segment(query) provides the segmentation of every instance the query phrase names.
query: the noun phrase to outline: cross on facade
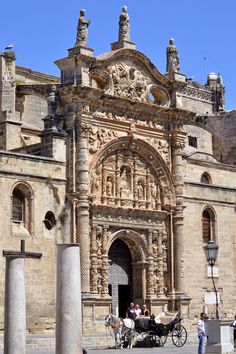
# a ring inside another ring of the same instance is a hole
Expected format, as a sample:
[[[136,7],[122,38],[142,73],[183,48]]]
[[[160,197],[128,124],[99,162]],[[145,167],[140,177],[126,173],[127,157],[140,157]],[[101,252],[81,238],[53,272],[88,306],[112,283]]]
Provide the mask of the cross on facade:
[[[25,240],[21,240],[21,242],[20,251],[16,251],[10,250],[4,251],[3,249],[3,256],[6,257],[12,257],[29,258],[33,258],[40,259],[42,257],[42,253],[34,252],[26,252],[25,249]]]

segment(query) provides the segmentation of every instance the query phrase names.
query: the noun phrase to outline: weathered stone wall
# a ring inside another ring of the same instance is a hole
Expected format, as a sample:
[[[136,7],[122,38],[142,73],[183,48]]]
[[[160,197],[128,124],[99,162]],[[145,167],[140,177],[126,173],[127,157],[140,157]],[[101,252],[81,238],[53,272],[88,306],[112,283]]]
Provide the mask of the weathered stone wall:
[[[194,151],[192,152],[197,151],[202,152],[213,155],[212,146],[212,133],[198,126],[192,125],[184,125],[184,129],[187,133],[186,142],[186,147],[188,144],[188,138],[189,136],[198,138],[197,139],[197,148],[192,150]]]
[[[222,316],[232,317],[236,309],[234,295],[234,288],[236,264],[234,254],[235,254],[236,228],[235,210],[236,190],[234,181],[235,175],[235,169],[223,170],[213,164],[205,164],[199,161],[196,162],[186,163],[185,171],[184,202],[185,207],[184,212],[185,257],[185,266],[187,279],[186,286],[186,292],[192,296],[191,307],[192,315],[203,310],[203,301],[205,291],[212,291],[212,282],[211,277],[207,276],[207,263],[203,249],[202,230],[202,213],[205,207],[209,207],[215,212],[215,237],[216,241],[219,245],[219,253],[217,262],[219,274],[219,278],[216,278],[216,287],[220,290],[221,301],[220,308]],[[201,174],[206,171],[209,173],[212,179],[212,185],[206,185],[200,183]],[[213,308],[209,307],[210,311]]]
[[[33,95],[26,95],[23,100],[23,103],[19,102],[16,99],[16,109],[19,113],[20,111],[21,121],[23,122],[27,122],[28,128],[28,129],[33,128],[43,129],[43,123],[42,119],[47,115],[47,102],[46,98],[41,97]]]
[[[223,112],[216,116],[212,117],[208,117],[206,120],[206,125],[210,127],[221,139],[221,162],[229,164],[236,164],[236,145],[235,141],[236,119],[236,111],[235,110],[228,112]]]
[[[26,251],[33,251],[42,252],[43,256],[41,260],[25,259],[26,279],[27,327],[33,330],[51,328],[55,322],[55,276],[56,272],[55,265],[55,244],[58,242],[70,242],[69,223],[69,219],[67,215],[69,211],[69,206],[64,204],[65,190],[65,164],[46,159],[1,152],[0,157],[1,172],[0,175],[0,184],[1,196],[0,213],[5,217],[0,219],[1,238],[0,245],[1,249],[19,250],[21,239],[26,239]],[[30,217],[32,226],[30,233],[22,224],[12,223],[12,193],[14,186],[18,183],[25,183],[31,192],[31,200]],[[52,211],[56,219],[56,224],[50,231],[46,228],[44,222],[46,211]],[[5,258],[1,257],[0,262],[0,266],[2,270],[0,277],[0,289],[4,289]],[[3,311],[4,291],[0,293],[0,317],[1,329],[3,325]]]

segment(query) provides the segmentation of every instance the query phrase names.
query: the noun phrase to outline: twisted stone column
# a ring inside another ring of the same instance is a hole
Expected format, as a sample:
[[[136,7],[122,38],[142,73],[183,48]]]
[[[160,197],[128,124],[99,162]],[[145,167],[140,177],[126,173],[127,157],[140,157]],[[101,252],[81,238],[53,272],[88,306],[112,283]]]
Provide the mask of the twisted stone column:
[[[182,141],[181,137],[178,137],[178,134],[174,132],[172,135],[172,164],[176,195],[176,207],[173,218],[174,228],[174,271],[175,289],[176,293],[185,293],[185,285],[184,262],[184,247],[183,224],[183,179],[182,156],[182,150],[184,146],[184,142]]]
[[[77,148],[76,163],[76,185],[78,194],[77,215],[77,241],[80,245],[81,267],[81,289],[82,293],[90,293],[90,255],[89,214],[88,192],[89,186],[89,174],[88,151],[88,127],[79,122],[77,130],[77,143],[76,150]]]
[[[154,294],[154,285],[153,287],[154,281],[154,263],[152,245],[152,239],[153,235],[151,231],[148,232],[147,244],[148,248],[147,267],[147,296],[148,298],[152,298]]]
[[[158,257],[157,262],[158,274],[159,272],[158,276],[159,280],[158,278],[159,285],[158,283],[159,293],[161,295],[163,295],[164,284],[163,267],[163,246],[162,248],[163,233],[161,232],[159,232],[158,239]]]
[[[108,278],[109,274],[108,267],[108,229],[105,225],[103,228],[102,239],[102,267],[101,271],[102,275],[101,283],[102,287],[102,294],[101,292],[102,297],[106,297],[108,294],[108,285],[109,281]]]
[[[96,294],[98,293],[98,286],[97,288],[98,283],[97,264],[97,247],[96,243],[97,229],[96,227],[92,227],[91,236],[91,267],[90,271],[91,279],[91,293]]]

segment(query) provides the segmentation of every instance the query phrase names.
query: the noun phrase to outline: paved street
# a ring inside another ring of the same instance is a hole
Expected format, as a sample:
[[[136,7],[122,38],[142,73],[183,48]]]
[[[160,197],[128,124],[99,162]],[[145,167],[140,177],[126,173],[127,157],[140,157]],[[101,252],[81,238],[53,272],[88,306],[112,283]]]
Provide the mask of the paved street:
[[[160,347],[152,348],[138,348],[126,349],[122,349],[122,353],[127,354],[156,354],[165,354],[169,353],[170,354],[174,353],[185,354],[192,354],[197,353],[197,347],[192,345],[186,345],[180,348],[178,348],[172,345],[168,345],[161,348]],[[120,350],[111,349],[107,349],[103,348],[105,349],[95,350],[91,349],[87,351],[87,354],[111,354],[115,352],[116,354],[120,352]]]
[[[126,349],[122,349],[122,351],[119,349],[109,349],[105,348],[101,349],[89,349],[85,350],[84,354],[119,354],[117,353],[126,354],[155,354],[170,354],[174,353],[185,354],[192,354],[197,353],[197,347],[192,345],[185,345],[184,347],[180,348],[176,348],[175,346],[171,345],[167,345],[167,346],[160,348],[161,347],[151,348],[138,348]],[[52,349],[44,348],[46,349],[41,348],[43,349],[31,349],[26,351],[27,354],[53,354],[55,353]],[[0,350],[0,354],[3,354],[3,351]]]

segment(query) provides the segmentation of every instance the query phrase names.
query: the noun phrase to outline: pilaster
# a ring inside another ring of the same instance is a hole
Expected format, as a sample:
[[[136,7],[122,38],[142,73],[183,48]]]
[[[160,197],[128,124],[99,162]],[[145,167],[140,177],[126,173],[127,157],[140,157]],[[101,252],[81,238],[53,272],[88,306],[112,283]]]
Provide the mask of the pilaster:
[[[183,172],[182,151],[184,147],[184,135],[175,131],[172,134],[172,166],[174,183],[175,187],[176,197],[176,206],[173,217],[174,246],[174,276],[175,294],[175,298],[181,300],[181,299],[185,300],[189,297],[185,293],[185,279],[184,256],[184,249],[183,218]]]
[[[76,157],[76,190],[78,194],[77,213],[77,239],[80,246],[81,252],[81,287],[82,293],[90,293],[90,236],[89,213],[88,190],[89,173],[88,158],[88,133],[87,128],[83,126],[81,122],[78,122],[77,135],[77,144],[76,148],[77,152]]]

